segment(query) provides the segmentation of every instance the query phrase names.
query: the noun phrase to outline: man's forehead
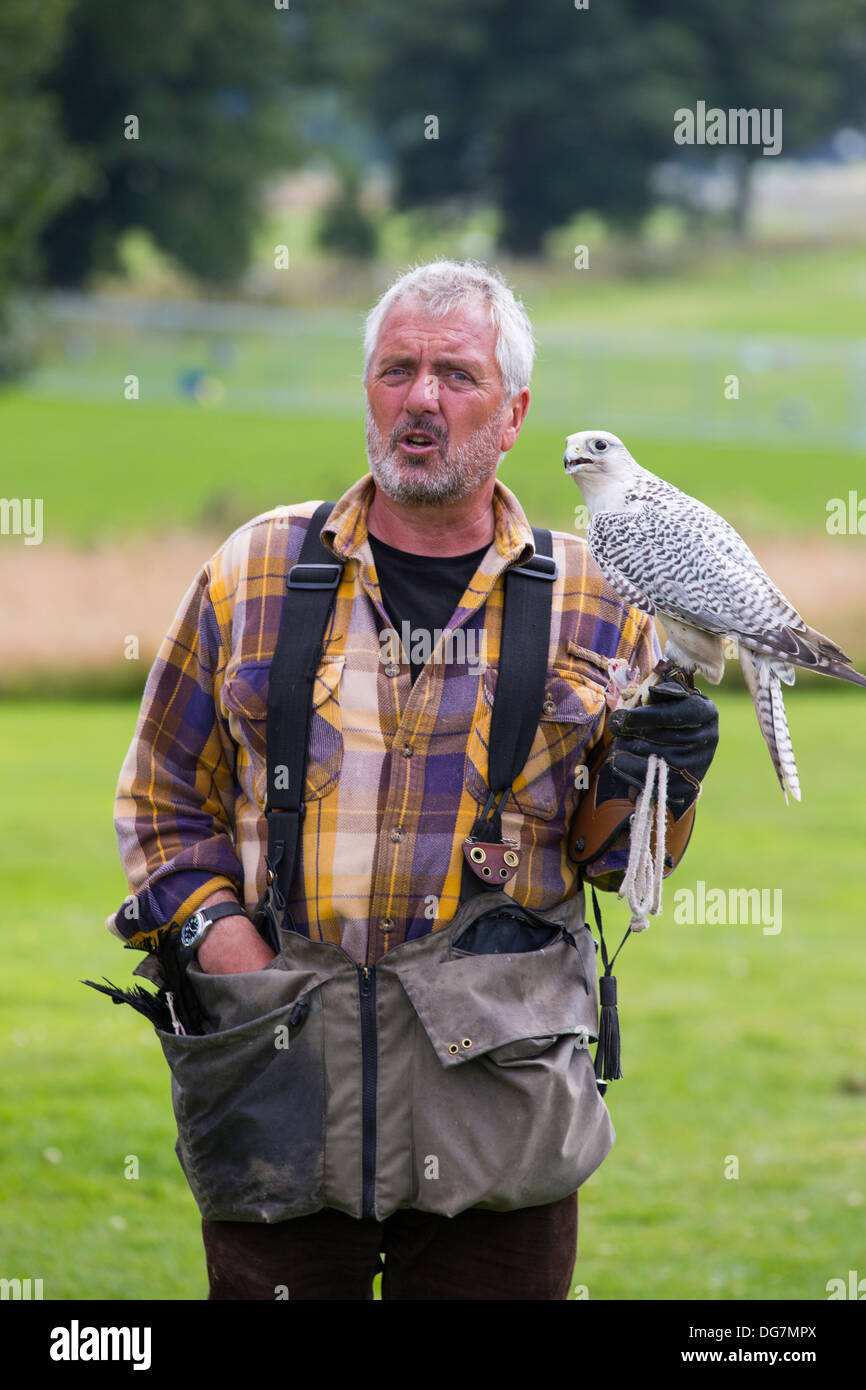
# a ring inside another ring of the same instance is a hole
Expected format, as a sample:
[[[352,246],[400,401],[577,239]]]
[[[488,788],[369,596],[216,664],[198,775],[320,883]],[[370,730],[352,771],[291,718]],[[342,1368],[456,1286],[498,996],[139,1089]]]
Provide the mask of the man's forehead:
[[[496,333],[486,305],[480,299],[473,297],[463,301],[443,316],[432,317],[421,301],[406,298],[399,300],[389,309],[382,321],[377,338],[375,356],[407,349],[414,351],[426,347],[445,352],[465,349],[480,357],[495,357]]]

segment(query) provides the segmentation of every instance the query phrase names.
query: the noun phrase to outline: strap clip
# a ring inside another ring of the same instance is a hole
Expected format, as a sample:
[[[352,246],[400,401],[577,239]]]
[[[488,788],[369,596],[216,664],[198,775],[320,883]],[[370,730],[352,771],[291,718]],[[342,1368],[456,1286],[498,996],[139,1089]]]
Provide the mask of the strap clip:
[[[321,589],[336,589],[339,585],[343,570],[343,566],[335,563],[306,563],[294,565],[289,571],[286,583],[286,588]]]
[[[524,574],[534,578],[546,580],[553,582],[558,576],[558,563],[551,557],[536,553],[523,564],[512,568],[507,573]]]

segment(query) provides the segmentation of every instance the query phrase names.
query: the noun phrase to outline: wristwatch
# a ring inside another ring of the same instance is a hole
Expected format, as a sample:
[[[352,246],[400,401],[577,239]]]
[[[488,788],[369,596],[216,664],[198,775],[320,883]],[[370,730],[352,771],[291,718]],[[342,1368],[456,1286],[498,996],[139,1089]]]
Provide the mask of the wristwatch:
[[[230,916],[247,915],[241,905],[236,902],[219,904],[212,907],[199,910],[190,915],[182,927],[180,933],[180,944],[184,951],[191,954],[199,948],[212,925],[222,918]]]

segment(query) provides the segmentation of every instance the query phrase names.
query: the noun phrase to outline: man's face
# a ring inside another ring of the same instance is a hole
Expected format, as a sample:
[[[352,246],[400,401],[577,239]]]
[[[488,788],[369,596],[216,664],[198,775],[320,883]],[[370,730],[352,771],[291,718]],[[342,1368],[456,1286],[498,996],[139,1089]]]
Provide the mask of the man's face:
[[[485,306],[472,297],[442,318],[431,319],[417,300],[408,297],[395,303],[381,324],[367,379],[367,453],[375,483],[393,500],[405,503],[441,503],[455,501],[473,492],[494,473],[502,454],[513,445],[528,404],[528,390],[515,398],[519,405],[503,400],[502,381],[495,355],[496,332]]]

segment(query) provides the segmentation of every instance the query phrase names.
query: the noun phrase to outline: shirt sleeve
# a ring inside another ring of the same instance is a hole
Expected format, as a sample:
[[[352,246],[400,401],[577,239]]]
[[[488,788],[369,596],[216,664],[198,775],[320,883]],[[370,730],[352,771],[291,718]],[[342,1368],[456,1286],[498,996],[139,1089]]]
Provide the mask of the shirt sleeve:
[[[148,676],[135,732],[120,774],[115,801],[115,825],[121,859],[131,893],[105,925],[130,945],[142,945],[146,937],[165,925],[178,924],[219,887],[242,891],[243,871],[235,850],[233,829],[235,790],[233,769],[228,763],[214,700],[214,677],[225,663],[218,625],[210,595],[210,568],[206,564],[187,591]]]

